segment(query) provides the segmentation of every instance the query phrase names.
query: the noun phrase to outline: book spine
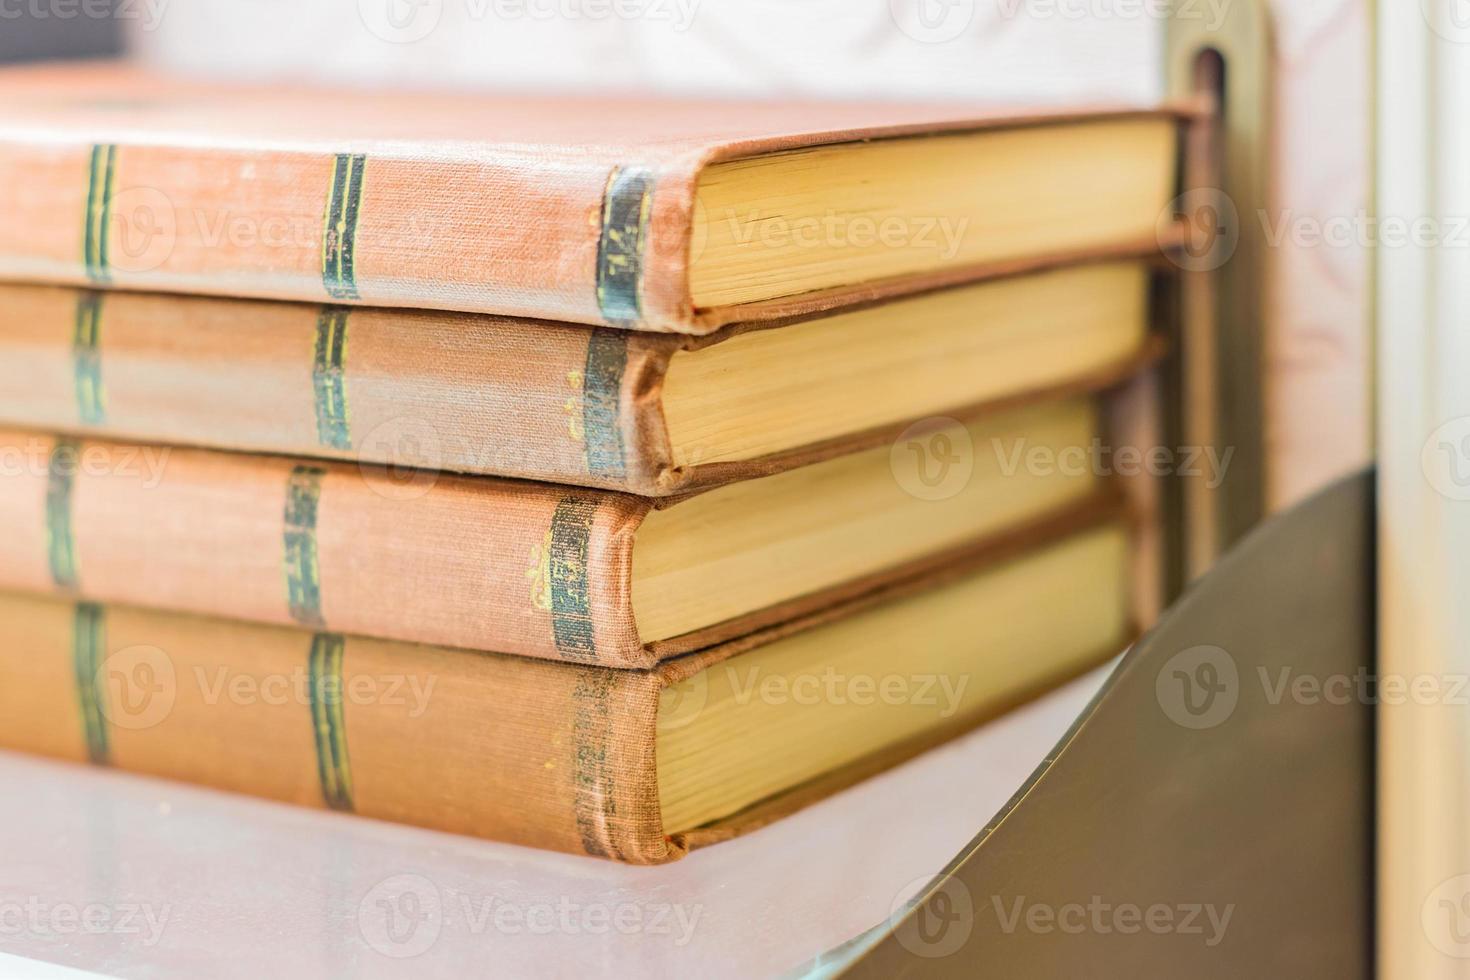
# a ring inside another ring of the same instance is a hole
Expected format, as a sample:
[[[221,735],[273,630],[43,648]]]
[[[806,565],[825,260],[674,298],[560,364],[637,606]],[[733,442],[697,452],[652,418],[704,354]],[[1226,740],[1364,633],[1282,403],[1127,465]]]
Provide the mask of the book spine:
[[[131,440],[349,460],[361,463],[495,475],[656,495],[671,464],[661,405],[662,378],[679,339],[617,330],[469,315],[312,304],[275,303],[0,284],[0,417],[12,424]]]
[[[683,270],[690,232],[692,179],[595,153],[552,161],[505,149],[467,160],[395,151],[373,152],[314,152],[131,143],[66,143],[10,137],[0,147],[0,277],[69,285],[492,313],[662,331],[689,328]],[[658,309],[643,309],[647,274],[657,279]]]
[[[654,674],[563,665],[472,652],[92,604],[0,594],[0,614],[11,635],[0,651],[0,746],[283,801],[512,843],[644,864],[675,860],[684,850],[664,839],[657,802],[654,739],[660,681]]]
[[[616,667],[647,667],[654,661],[640,644],[631,608],[632,536],[650,505],[640,498],[603,491],[258,456],[0,432],[0,522],[9,532],[0,543],[0,588],[59,593],[95,601],[114,602],[409,641]]]

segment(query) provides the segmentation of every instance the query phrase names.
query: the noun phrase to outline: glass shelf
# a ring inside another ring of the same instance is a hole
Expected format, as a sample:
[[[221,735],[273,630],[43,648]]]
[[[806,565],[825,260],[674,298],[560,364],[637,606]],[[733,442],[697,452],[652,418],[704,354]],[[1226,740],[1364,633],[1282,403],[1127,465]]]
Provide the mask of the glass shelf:
[[[681,862],[658,868],[629,867],[303,809],[117,773],[0,753],[0,776],[11,802],[0,814],[4,877],[0,885],[0,953],[118,976],[300,976],[547,975],[687,975],[745,977],[824,972],[834,950],[874,927],[939,872],[1006,803],[1066,731],[1108,675],[1104,668],[948,744],[749,836],[695,852]]]

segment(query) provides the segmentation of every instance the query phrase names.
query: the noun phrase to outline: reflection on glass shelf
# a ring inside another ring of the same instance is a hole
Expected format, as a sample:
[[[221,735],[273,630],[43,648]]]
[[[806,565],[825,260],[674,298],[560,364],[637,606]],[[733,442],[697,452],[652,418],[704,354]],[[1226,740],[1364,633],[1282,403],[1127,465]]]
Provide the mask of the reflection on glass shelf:
[[[694,853],[682,862],[658,868],[638,868],[450,836],[0,752],[0,774],[9,804],[0,811],[0,953],[124,977],[383,977],[437,975],[645,975],[757,976],[826,970],[833,951],[871,929],[940,869],[1001,808],[1068,728],[1107,675],[1097,671],[969,735],[747,837]]]

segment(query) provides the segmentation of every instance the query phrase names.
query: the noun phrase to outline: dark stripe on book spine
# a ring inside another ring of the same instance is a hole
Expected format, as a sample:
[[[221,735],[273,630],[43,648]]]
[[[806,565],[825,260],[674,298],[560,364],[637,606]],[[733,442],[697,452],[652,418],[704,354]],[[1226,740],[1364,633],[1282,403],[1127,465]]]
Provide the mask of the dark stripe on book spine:
[[[284,559],[288,604],[292,619],[304,626],[323,626],[316,532],[322,479],[326,472],[322,467],[301,465],[292,469],[288,482],[284,518]]]
[[[611,670],[582,670],[573,691],[573,767],[574,813],[582,848],[588,855],[617,859],[624,856],[616,846],[613,827],[618,816],[613,771],[608,755],[611,738],[611,689],[616,679]]]
[[[565,659],[577,662],[595,662],[597,658],[594,626],[591,618],[588,567],[590,536],[597,509],[596,501],[585,496],[565,496],[558,504],[552,519],[549,554],[549,580],[552,620],[556,648]]]
[[[644,258],[655,178],[651,170],[639,167],[619,167],[610,172],[603,202],[597,258],[597,296],[600,313],[610,325],[625,327],[636,325],[641,319],[641,291],[644,267]]]
[[[319,312],[316,324],[313,378],[319,444],[327,448],[346,450],[351,449],[350,421],[345,378],[345,361],[348,337],[349,310],[341,307],[325,307]]]
[[[624,445],[620,414],[621,390],[627,358],[627,336],[624,331],[612,329],[597,329],[590,336],[583,376],[583,419],[588,473],[620,478],[625,475]]]
[[[84,262],[88,278],[102,285],[110,281],[108,232],[110,224],[117,146],[113,145],[93,145],[89,155],[88,189],[83,241],[84,247]]]
[[[339,634],[319,633],[313,637],[309,657],[309,674],[312,721],[321,791],[326,805],[334,810],[351,811],[354,807],[343,704],[344,700],[343,662],[345,650],[345,638]]]
[[[333,175],[324,221],[322,264],[324,287],[330,296],[337,299],[359,299],[355,275],[355,242],[365,171],[365,155],[336,154]]]
[[[49,568],[54,585],[61,589],[74,590],[78,583],[78,574],[73,527],[73,490],[80,459],[80,446],[75,440],[59,439],[53,446],[48,459],[48,478],[46,496],[46,525]]]
[[[78,295],[74,312],[73,365],[75,397],[79,420],[85,425],[99,425],[105,421],[105,393],[102,382],[100,340],[102,295],[96,292],[84,292]]]
[[[73,661],[77,694],[89,759],[93,764],[106,765],[110,763],[110,748],[105,701],[107,693],[101,671],[105,656],[105,610],[100,606],[88,603],[77,604],[74,610],[73,639]]]

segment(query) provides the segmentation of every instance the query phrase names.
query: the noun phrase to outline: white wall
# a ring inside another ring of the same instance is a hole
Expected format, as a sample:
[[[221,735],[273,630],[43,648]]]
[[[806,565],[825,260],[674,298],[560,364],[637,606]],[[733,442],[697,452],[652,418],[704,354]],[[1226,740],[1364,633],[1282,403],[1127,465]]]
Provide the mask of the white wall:
[[[840,95],[891,98],[922,96],[994,100],[1152,99],[1158,97],[1159,0],[477,0],[174,0],[152,30],[140,26],[135,35],[141,52],[161,63],[194,71],[283,75],[315,74],[334,78],[477,84],[496,87],[645,89],[733,93]]]

